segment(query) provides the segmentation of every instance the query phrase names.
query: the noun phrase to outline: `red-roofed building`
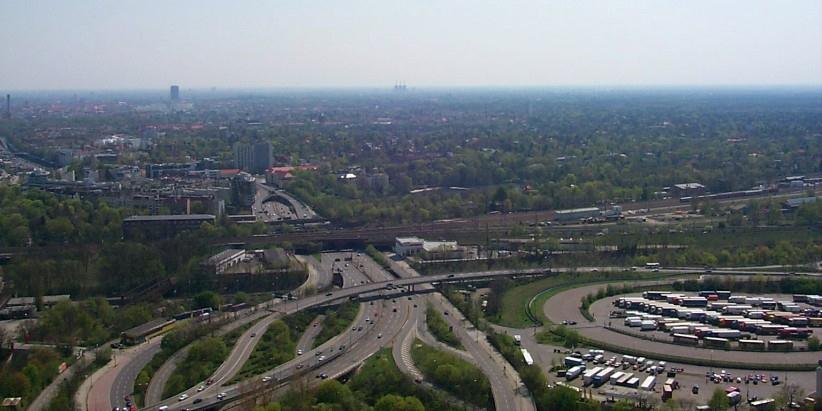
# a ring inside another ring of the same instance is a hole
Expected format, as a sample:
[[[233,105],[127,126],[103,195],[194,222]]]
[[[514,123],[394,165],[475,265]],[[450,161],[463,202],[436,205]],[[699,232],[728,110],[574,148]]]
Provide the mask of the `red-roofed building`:
[[[266,183],[275,186],[282,187],[285,182],[294,178],[293,171],[298,170],[303,171],[320,169],[318,165],[307,164],[306,165],[294,166],[276,166],[268,169],[266,175]]]
[[[224,169],[220,170],[220,176],[223,177],[229,177],[234,176],[240,173],[241,169]]]

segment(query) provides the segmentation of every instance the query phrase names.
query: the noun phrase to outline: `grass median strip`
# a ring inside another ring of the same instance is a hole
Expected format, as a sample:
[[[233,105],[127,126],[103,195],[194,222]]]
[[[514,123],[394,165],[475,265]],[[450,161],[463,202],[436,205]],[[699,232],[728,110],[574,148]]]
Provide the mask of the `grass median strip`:
[[[462,345],[458,338],[450,327],[446,322],[441,313],[438,311],[429,303],[427,307],[426,316],[426,320],[428,328],[436,339],[453,347],[458,349],[462,349]]]
[[[356,317],[360,309],[360,303],[352,302],[347,302],[333,309],[326,310],[324,319],[322,323],[322,328],[315,340],[313,346],[315,348],[321,345],[335,336],[341,334],[353,321]]]
[[[207,337],[193,343],[186,356],[177,366],[165,385],[163,391],[163,398],[167,398],[194,386],[202,382],[212,375],[223,362],[240,336],[260,319],[257,319],[235,329],[220,337],[214,336]]]
[[[291,337],[291,332],[285,322],[281,320],[274,320],[260,338],[254,350],[239,372],[230,383],[237,382],[249,377],[255,376],[273,368],[290,360],[296,355],[294,353],[296,344],[295,339]]]
[[[309,310],[296,313],[288,316],[281,320],[275,320],[261,337],[259,342],[241,370],[229,383],[232,384],[254,376],[259,375],[293,359],[295,355],[297,341],[310,323],[317,315],[316,310]]]
[[[419,340],[415,340],[411,353],[414,362],[420,369],[426,378],[442,389],[462,400],[480,407],[489,407],[493,405],[490,384],[487,377],[476,366],[453,355],[426,345]]]

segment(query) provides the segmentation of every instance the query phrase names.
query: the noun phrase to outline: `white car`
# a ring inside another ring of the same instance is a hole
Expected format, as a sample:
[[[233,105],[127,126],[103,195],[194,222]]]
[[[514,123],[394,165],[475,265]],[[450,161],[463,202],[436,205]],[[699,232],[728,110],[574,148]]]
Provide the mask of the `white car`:
[[[189,396],[187,394],[183,394],[178,397],[178,401],[182,401],[186,400]]]
[[[320,355],[322,356],[319,356],[318,361],[322,362],[323,361],[324,361],[326,357],[324,355]]]
[[[271,381],[272,377],[268,376],[266,376],[262,378],[263,383],[264,382],[268,382]]]
[[[197,388],[197,392],[201,392],[206,388],[204,387],[206,386],[202,385]]]
[[[224,399],[227,395],[225,392],[222,392],[217,395],[217,399],[220,400]]]
[[[298,349],[297,351],[297,355],[303,355],[303,351],[302,349]]]

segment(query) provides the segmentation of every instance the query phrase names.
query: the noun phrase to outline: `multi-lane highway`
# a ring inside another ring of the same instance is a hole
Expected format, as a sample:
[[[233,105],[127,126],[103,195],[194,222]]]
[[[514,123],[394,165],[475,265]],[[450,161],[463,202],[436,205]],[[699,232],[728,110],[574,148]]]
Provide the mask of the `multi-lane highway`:
[[[276,368],[270,374],[277,382],[311,370],[319,375],[334,377],[346,371],[378,350],[382,342],[389,340],[384,336],[396,334],[392,329],[405,313],[398,309],[386,310],[388,302],[384,301],[361,303],[361,309],[351,328],[313,350],[303,349],[304,353],[293,360]],[[195,386],[183,393],[190,397],[182,402],[173,398],[151,405],[149,409],[163,405],[176,406],[195,405],[199,407],[220,401],[216,395],[225,392],[229,400],[240,395],[242,390],[239,384],[229,386],[225,385],[242,367],[253,349],[252,335],[262,335],[262,327],[266,327],[275,317],[290,314],[306,307],[298,307],[299,300],[292,304],[283,304],[283,309],[263,320],[244,334],[233,348],[229,357],[212,377],[213,383],[201,391],[196,391]],[[387,273],[380,274],[361,269],[360,264],[354,264],[354,260],[342,263],[352,255],[323,254],[322,265],[333,266],[339,270],[344,281],[343,286],[353,286],[375,280],[387,280]],[[356,360],[347,364],[343,359],[351,357]],[[377,342],[357,343],[371,338]],[[261,330],[251,331],[260,326]],[[340,262],[340,267],[336,267],[336,262]]]
[[[386,341],[398,335],[403,328],[413,323],[412,311],[425,309],[419,304],[415,308],[404,298],[396,298],[397,303],[390,300],[391,296],[401,297],[406,291],[417,285],[422,290],[428,283],[468,281],[506,276],[544,276],[571,270],[566,268],[515,270],[503,270],[439,275],[383,280],[387,274],[367,258],[349,254],[350,262],[346,256],[336,257],[330,255],[332,269],[339,269],[344,279],[344,288],[294,301],[283,302],[275,306],[276,313],[268,317],[243,335],[226,362],[215,374],[215,383],[201,393],[191,392],[189,399],[178,404],[193,406],[196,399],[203,399],[197,406],[212,403],[207,400],[223,390],[232,398],[240,394],[237,386],[226,387],[222,385],[238,371],[253,349],[251,333],[261,334],[270,321],[279,316],[291,314],[306,309],[363,296],[374,296],[389,298],[365,303],[362,312],[374,321],[364,323],[362,331],[356,326],[317,349],[328,353],[325,366],[316,360],[306,360],[313,351],[278,367],[272,375],[281,381],[320,366],[320,373],[332,377],[346,371],[378,350]],[[489,359],[478,364],[492,378],[492,387],[505,385],[509,388],[495,390],[495,401],[503,401],[503,409],[529,409],[529,400],[517,397],[519,385],[516,375],[497,360],[489,349],[482,346],[479,335],[469,334],[462,328],[460,323],[455,323],[458,335],[473,337],[477,345],[471,354],[476,358],[480,354]],[[695,272],[695,269],[660,270],[672,274]],[[338,344],[336,350],[326,351],[333,341],[347,346],[341,352]],[[724,271],[728,273],[742,275],[763,272],[737,271]],[[573,269],[580,272],[606,269],[590,267]],[[153,406],[165,404],[174,405],[176,401],[171,400]],[[502,376],[494,377],[501,365]],[[375,267],[376,273],[364,274]],[[341,359],[351,359],[352,363],[348,363]],[[330,264],[324,257],[323,265]],[[787,274],[767,272],[772,275]],[[383,277],[379,277],[379,272],[385,273]]]

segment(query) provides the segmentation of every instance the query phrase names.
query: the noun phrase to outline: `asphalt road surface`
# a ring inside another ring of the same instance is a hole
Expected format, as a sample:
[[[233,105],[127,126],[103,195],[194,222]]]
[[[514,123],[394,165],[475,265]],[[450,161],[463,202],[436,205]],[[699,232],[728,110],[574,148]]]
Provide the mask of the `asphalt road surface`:
[[[735,362],[743,364],[752,362],[770,364],[815,364],[819,358],[819,353],[813,352],[762,352],[754,353],[742,351],[722,351],[658,342],[649,341],[618,333],[604,328],[602,321],[590,323],[581,314],[579,310],[580,300],[586,295],[603,287],[603,283],[571,289],[557,294],[550,298],[543,307],[544,313],[552,322],[560,323],[564,320],[574,320],[578,324],[570,327],[576,329],[582,336],[626,347],[638,347],[647,352],[663,356],[670,355],[686,358],[698,358],[708,360],[720,358],[720,354],[715,353],[721,352],[721,360]]]

